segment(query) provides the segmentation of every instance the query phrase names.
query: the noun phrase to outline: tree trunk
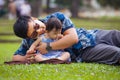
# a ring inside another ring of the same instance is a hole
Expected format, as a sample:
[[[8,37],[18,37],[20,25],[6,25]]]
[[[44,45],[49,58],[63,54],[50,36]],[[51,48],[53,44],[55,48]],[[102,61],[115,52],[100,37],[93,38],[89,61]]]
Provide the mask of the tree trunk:
[[[47,0],[46,4],[47,6],[46,12],[49,13],[50,11],[50,0]]]
[[[32,3],[32,16],[37,17],[39,17],[42,12],[42,0],[33,0]]]
[[[79,1],[81,0],[72,0],[71,11],[73,19],[74,18],[78,18],[79,16],[78,17],[79,7]]]

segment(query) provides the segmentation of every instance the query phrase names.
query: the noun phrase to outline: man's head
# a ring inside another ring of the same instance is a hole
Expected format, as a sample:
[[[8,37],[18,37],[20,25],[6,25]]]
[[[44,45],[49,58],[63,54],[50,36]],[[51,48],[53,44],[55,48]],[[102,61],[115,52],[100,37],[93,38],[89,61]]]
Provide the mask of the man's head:
[[[19,37],[23,38],[27,38],[28,36],[27,37],[28,27],[28,23],[31,19],[31,17],[27,16],[23,16],[19,17],[17,21],[15,23],[13,27],[13,28],[15,35],[17,35]]]
[[[43,24],[45,23],[43,23],[36,18],[35,18],[28,16],[22,16],[18,18],[13,27],[13,28],[15,35],[19,36],[17,37],[26,38],[36,38],[37,36],[38,35],[44,33],[45,29],[46,26]]]

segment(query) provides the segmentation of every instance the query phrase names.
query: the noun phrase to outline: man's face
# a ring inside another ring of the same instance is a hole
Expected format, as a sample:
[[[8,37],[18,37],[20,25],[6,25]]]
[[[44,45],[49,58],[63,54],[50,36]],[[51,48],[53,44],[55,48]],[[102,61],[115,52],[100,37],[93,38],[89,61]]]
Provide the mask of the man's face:
[[[30,38],[37,38],[37,36],[44,33],[46,28],[45,24],[38,20],[39,19],[34,19],[34,18],[28,22],[28,31],[27,36]]]

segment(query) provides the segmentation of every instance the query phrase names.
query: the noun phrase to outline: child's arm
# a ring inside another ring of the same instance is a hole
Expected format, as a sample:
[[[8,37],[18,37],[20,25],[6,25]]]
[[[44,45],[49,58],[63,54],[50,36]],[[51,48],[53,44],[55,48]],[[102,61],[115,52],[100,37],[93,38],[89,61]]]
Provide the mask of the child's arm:
[[[34,44],[32,44],[27,52],[27,54],[31,54],[34,53],[36,47],[40,44],[41,40],[41,37],[40,37],[34,42],[32,43]]]

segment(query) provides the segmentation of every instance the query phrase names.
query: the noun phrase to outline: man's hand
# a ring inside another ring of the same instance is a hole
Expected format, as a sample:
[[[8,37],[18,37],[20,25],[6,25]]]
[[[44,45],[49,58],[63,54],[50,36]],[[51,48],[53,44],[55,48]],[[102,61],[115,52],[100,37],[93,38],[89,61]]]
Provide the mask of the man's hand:
[[[26,61],[31,62],[35,61],[35,58],[33,58],[37,55],[34,53],[32,54],[27,54],[25,55],[26,59]]]
[[[41,54],[45,54],[49,52],[46,50],[47,43],[41,42],[41,44],[35,49],[38,50],[39,50]]]

